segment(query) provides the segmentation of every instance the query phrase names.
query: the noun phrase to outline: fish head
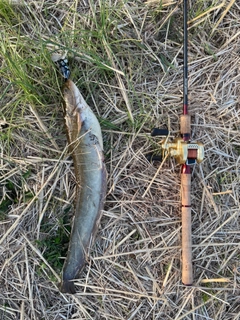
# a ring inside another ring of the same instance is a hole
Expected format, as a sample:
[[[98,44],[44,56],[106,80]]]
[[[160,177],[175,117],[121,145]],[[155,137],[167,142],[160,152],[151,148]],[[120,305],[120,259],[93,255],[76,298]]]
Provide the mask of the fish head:
[[[72,141],[76,140],[81,130],[81,126],[82,122],[81,117],[81,111],[78,107],[79,98],[78,95],[78,90],[74,83],[69,79],[65,82],[63,89],[63,93],[65,108],[65,121],[67,129],[70,135],[70,140]]]

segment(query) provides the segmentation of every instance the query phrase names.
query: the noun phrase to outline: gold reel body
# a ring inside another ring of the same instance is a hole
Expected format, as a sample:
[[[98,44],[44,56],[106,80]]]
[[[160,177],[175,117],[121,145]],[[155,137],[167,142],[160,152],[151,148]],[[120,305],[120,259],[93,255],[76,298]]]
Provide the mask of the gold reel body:
[[[177,163],[182,164],[193,164],[197,162],[198,163],[202,162],[204,157],[204,147],[202,143],[200,142],[194,142],[189,143],[185,141],[181,138],[180,137],[173,140],[175,141],[169,143],[167,138],[161,143],[163,158],[168,154],[176,159]]]

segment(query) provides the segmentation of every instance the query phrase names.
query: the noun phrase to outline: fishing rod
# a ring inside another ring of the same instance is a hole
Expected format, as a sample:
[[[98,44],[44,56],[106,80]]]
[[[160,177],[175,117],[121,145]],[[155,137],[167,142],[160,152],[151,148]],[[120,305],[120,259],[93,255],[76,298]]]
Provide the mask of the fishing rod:
[[[162,159],[169,155],[174,157],[176,159],[177,163],[181,165],[181,190],[182,234],[182,283],[187,286],[192,285],[193,281],[192,254],[192,240],[191,207],[191,165],[202,162],[204,155],[204,148],[202,143],[198,142],[191,142],[191,117],[188,110],[189,109],[188,102],[188,28],[187,24],[188,16],[188,0],[183,0],[183,32],[184,36],[183,41],[183,111],[180,120],[180,135],[171,142],[168,137],[169,134],[167,129],[163,129],[153,128],[151,135],[154,136],[167,136],[161,143],[162,155]],[[152,157],[151,160],[159,160],[159,157]]]

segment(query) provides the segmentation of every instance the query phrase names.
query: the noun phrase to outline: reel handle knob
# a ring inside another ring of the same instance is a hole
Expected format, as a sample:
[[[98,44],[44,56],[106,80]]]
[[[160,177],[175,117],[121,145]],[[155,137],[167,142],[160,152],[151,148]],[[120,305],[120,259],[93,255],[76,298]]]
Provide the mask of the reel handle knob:
[[[155,155],[152,153],[150,153],[146,155],[146,159],[150,162],[154,161],[158,161],[161,162],[162,160],[162,156],[160,155]]]
[[[153,128],[151,132],[151,136],[168,136],[169,134],[169,133],[168,129],[165,129]]]

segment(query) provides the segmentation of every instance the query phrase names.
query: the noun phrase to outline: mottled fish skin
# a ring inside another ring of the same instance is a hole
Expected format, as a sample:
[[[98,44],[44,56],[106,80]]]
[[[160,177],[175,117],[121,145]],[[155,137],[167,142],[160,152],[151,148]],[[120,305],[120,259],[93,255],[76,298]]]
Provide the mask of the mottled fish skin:
[[[63,96],[65,104],[65,119],[68,137],[69,146],[73,159],[77,186],[75,211],[67,257],[63,269],[61,291],[67,293],[76,293],[73,280],[78,276],[85,264],[87,255],[99,225],[100,220],[106,194],[107,176],[103,153],[103,144],[101,130],[98,120],[90,108],[85,101],[75,84],[69,78],[65,83],[63,90]]]

